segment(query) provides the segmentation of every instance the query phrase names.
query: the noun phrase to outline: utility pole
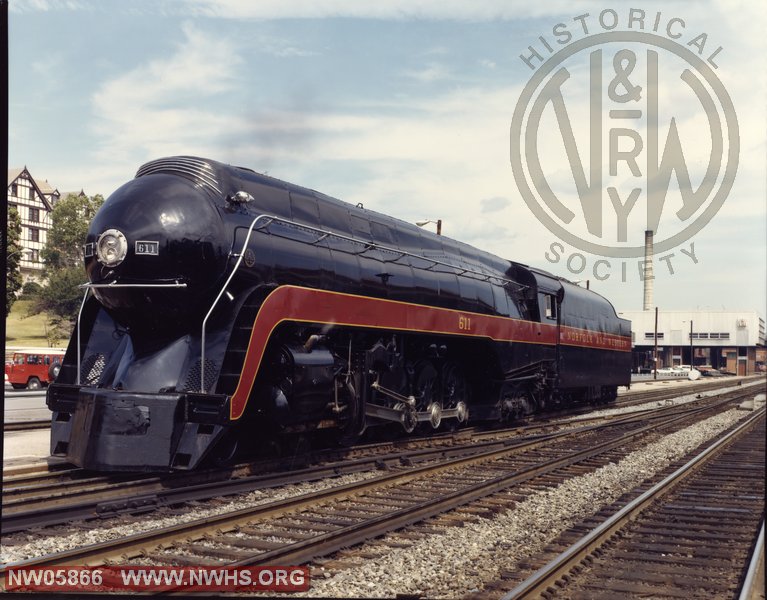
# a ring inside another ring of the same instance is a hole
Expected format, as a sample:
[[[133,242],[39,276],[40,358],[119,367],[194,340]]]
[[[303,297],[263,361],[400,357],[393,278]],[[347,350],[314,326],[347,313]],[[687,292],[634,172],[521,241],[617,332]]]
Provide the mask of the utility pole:
[[[656,305],[655,310],[655,314],[654,337],[654,380],[657,380],[657,373],[658,351],[658,308]]]
[[[690,323],[690,369],[692,370],[694,367],[693,343],[693,321],[691,318]]]

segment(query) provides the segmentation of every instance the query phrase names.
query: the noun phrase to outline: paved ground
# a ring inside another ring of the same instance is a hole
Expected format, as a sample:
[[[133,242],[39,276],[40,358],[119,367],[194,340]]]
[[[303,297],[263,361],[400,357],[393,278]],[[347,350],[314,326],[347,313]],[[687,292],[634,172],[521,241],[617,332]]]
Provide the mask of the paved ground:
[[[3,466],[5,467],[42,461],[49,457],[50,431],[47,429],[21,432],[9,432],[4,434],[3,443]]]
[[[3,434],[3,467],[42,461],[49,456],[50,431],[46,429],[22,432],[8,432]],[[12,422],[45,419],[50,419],[51,413],[45,405],[45,391],[35,392],[15,391],[6,386],[4,400],[4,422]]]
[[[10,422],[49,419],[52,415],[45,403],[45,391],[27,392],[29,391],[9,391],[6,387],[4,401],[4,422]]]

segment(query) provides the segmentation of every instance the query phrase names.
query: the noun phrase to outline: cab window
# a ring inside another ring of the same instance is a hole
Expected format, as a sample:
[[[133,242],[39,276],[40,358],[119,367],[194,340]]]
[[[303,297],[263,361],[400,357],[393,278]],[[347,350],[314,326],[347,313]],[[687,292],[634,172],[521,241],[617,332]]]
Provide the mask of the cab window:
[[[553,319],[557,319],[557,312],[556,301],[554,296],[550,294],[544,294],[545,302],[545,314],[546,318]]]

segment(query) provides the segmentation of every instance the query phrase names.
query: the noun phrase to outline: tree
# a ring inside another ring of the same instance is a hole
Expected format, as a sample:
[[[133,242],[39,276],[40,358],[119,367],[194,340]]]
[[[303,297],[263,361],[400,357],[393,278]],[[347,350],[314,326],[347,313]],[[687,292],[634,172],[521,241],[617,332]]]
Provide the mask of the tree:
[[[25,299],[29,299],[33,297],[38,295],[42,289],[42,286],[38,283],[34,281],[30,280],[23,284],[22,291],[22,295]]]
[[[10,314],[11,308],[16,299],[16,293],[22,286],[22,278],[19,267],[22,256],[22,248],[19,242],[21,237],[21,221],[16,207],[9,207],[8,212],[8,222],[6,242],[6,265],[7,269],[6,290],[6,317]]]
[[[54,271],[49,275],[46,286],[42,288],[34,299],[32,313],[47,312],[49,315],[49,322],[46,328],[46,336],[50,345],[59,345],[59,340],[68,338],[71,332],[82,301],[83,292],[79,287],[85,280],[85,273],[82,266],[64,268]]]
[[[63,319],[76,317],[83,297],[83,291],[78,287],[85,282],[85,272],[82,266],[59,269],[51,273],[48,278],[47,283],[39,293],[35,303],[36,312],[49,312]]]
[[[100,195],[89,197],[83,194],[69,194],[56,204],[51,215],[51,228],[48,233],[46,246],[40,254],[45,261],[45,272],[47,279],[47,284],[37,297],[31,309],[32,313],[48,312],[54,315],[53,324],[55,328],[65,329],[76,319],[83,293],[79,286],[87,279],[83,264],[83,249],[89,225],[99,207],[103,204],[104,198]]]
[[[60,269],[83,265],[83,247],[87,234],[89,224],[104,201],[103,196],[99,195],[89,197],[83,194],[68,194],[67,197],[58,201],[51,215],[51,228],[48,233],[47,243],[41,254],[46,264],[46,270],[49,274]]]

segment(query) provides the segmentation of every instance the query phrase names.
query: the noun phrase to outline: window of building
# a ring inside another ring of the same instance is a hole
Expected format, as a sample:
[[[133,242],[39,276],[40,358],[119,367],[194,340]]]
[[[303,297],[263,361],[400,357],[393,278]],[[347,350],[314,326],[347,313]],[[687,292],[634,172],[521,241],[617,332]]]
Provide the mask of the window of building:
[[[11,186],[11,196],[16,197],[17,197],[18,191],[18,184],[16,183],[12,183]]]
[[[35,198],[35,191],[33,187],[30,187],[29,190],[29,196],[30,200],[34,200]]]
[[[645,332],[645,339],[653,340],[654,338],[654,333],[652,332]],[[660,331],[657,335],[657,339],[662,340],[660,339],[664,339],[664,333]]]
[[[33,262],[36,263],[40,261],[39,254],[39,250],[35,249],[31,251],[30,259],[32,263]]]
[[[712,339],[719,339],[719,333],[715,333],[713,332],[709,334],[709,338]]]
[[[30,241],[35,242],[39,242],[40,240],[40,230],[35,228],[30,228],[30,238],[29,236]]]
[[[689,335],[693,339],[709,339],[709,333],[699,332],[695,332]]]
[[[30,208],[29,211],[29,220],[32,222],[39,222],[40,220],[40,212],[38,208]]]
[[[719,338],[722,339],[729,339],[730,335],[729,336],[729,332],[725,333],[721,333],[720,331],[719,336]]]

